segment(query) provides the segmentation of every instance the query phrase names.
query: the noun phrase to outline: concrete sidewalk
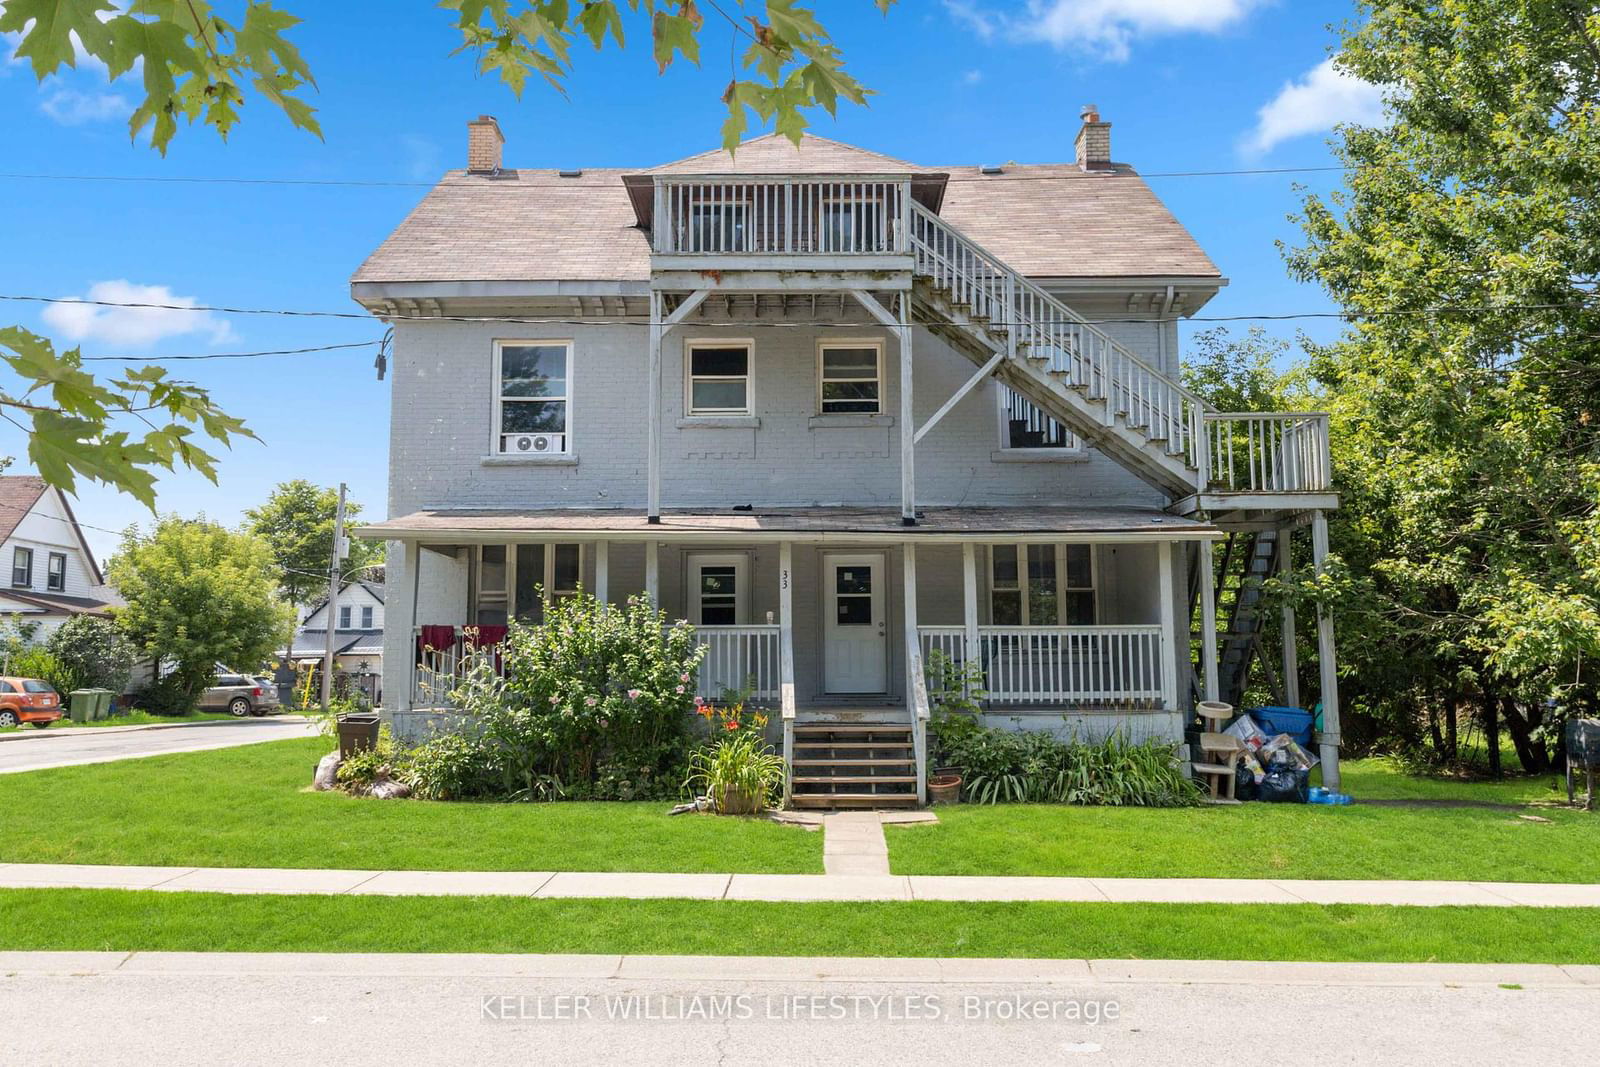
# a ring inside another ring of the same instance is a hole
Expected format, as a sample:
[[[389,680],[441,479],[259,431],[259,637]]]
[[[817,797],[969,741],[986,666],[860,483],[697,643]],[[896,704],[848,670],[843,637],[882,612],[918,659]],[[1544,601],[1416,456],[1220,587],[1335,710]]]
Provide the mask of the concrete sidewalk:
[[[392,871],[64,865],[0,863],[0,888],[105,888],[258,894],[453,895],[637,899],[662,898],[769,901],[1008,901],[1394,905],[1399,906],[1600,907],[1600,884],[1396,881],[907,876],[860,874],[793,875],[697,873]]]
[[[992,984],[1137,985],[1143,984],[1410,987],[1520,986],[1524,989],[1585,989],[1600,993],[1600,965],[1556,964],[1317,963],[1208,960],[1127,960],[898,957],[789,957],[505,954],[133,952],[59,951],[0,951],[0,974],[11,976],[188,975],[253,976],[500,978],[507,977],[629,981],[647,980],[765,982],[789,985],[806,982]]]

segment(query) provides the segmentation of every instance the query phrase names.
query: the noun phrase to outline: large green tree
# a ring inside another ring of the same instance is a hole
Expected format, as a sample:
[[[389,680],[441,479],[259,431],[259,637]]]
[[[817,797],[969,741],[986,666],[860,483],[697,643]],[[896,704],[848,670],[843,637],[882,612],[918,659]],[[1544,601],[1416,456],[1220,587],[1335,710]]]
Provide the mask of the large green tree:
[[[1288,255],[1294,274],[1321,284],[1354,318],[1344,338],[1313,353],[1312,372],[1330,390],[1337,472],[1345,497],[1333,535],[1342,566],[1321,593],[1338,598],[1344,659],[1356,708],[1400,731],[1434,735],[1465,709],[1478,715],[1495,761],[1503,722],[1528,770],[1546,768],[1551,752],[1549,700],[1577,710],[1595,707],[1600,611],[1596,508],[1600,485],[1600,218],[1593,199],[1600,186],[1600,16],[1592,5],[1558,0],[1395,0],[1362,5],[1362,18],[1344,31],[1336,64],[1386,90],[1390,122],[1380,128],[1342,128],[1335,149],[1350,171],[1345,190],[1303,202],[1304,245]]]
[[[147,657],[176,664],[171,678],[190,704],[212,680],[217,662],[245,671],[255,670],[287,641],[294,622],[289,607],[275,597],[276,574],[268,544],[253,534],[232,531],[203,519],[189,520],[173,516],[161,518],[149,534],[130,528],[108,567],[108,576],[127,604],[117,615],[118,624]]]
[[[301,478],[277,485],[263,506],[246,511],[249,529],[267,543],[271,551],[280,594],[293,605],[306,605],[326,589],[333,544],[338,490],[316,486]],[[371,542],[349,539],[349,555],[341,564],[342,573],[355,574],[378,558],[379,547]],[[361,512],[361,504],[346,499],[347,528]]]
[[[6,0],[0,4],[0,32],[19,35],[15,51],[41,81],[87,56],[104,64],[111,80],[137,70],[145,96],[128,119],[131,138],[148,130],[150,144],[164,154],[183,119],[210,127],[226,140],[251,94],[277,107],[293,125],[321,137],[321,129],[305,92],[316,88],[315,77],[288,33],[302,20],[264,0],[218,5],[199,0]],[[159,365],[145,365],[102,380],[86,372],[77,348],[59,352],[49,340],[18,327],[0,328],[0,355],[15,377],[0,386],[0,416],[28,434],[29,457],[43,478],[70,493],[82,477],[126,491],[154,509],[156,473],[186,466],[215,481],[215,456],[208,450],[254,434],[214,404],[205,388],[169,376]],[[697,64],[707,19],[694,0],[442,0],[461,51],[473,53],[480,73],[495,73],[519,96],[530,74],[561,90],[571,70],[573,43],[624,46],[630,26],[647,30],[652,60],[662,72],[681,57]],[[751,112],[797,142],[816,108],[833,113],[839,98],[864,105],[870,92],[846,71],[841,52],[812,10],[789,0],[705,0],[722,32],[744,47],[738,73],[719,92],[728,112],[722,137],[730,152],[746,131]],[[885,13],[896,0],[869,0]]]

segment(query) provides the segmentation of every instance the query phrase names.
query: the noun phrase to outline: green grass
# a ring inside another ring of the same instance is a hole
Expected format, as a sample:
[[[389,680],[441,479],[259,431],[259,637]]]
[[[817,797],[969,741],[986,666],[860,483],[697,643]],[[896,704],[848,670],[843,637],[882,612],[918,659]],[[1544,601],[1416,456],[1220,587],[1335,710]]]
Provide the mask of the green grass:
[[[0,950],[586,953],[1222,959],[1413,962],[1600,962],[1600,916],[1595,909],[1423,908],[1065,903],[786,903],[665,900],[540,900],[524,898],[273,896],[106,890],[0,890]]]
[[[226,712],[208,712],[196,710],[180,715],[157,715],[138,710],[134,710],[103,719],[77,723],[66,716],[50,724],[46,729],[69,729],[142,725],[162,723],[188,723],[206,721],[231,720],[234,716]],[[0,733],[6,733],[37,730],[30,723],[19,726],[0,728]]]
[[[1473,783],[1406,776],[1388,761],[1368,760],[1346,763],[1344,788],[1359,800],[1352,806],[1250,804],[1177,810],[1021,805],[940,807],[938,825],[888,828],[892,870],[901,874],[1358,879],[1433,879],[1592,883],[1600,874],[1600,815],[1550,807],[1532,809],[1549,822],[1526,821],[1513,811],[1478,808],[1398,808],[1362,805],[1360,799],[1473,800],[1507,805],[1554,798],[1549,779],[1523,777],[1495,783]]]
[[[1465,778],[1446,775],[1409,775],[1392,759],[1385,756],[1344,762],[1341,766],[1343,781],[1340,789],[1359,800],[1403,800],[1456,801],[1520,805],[1565,802],[1564,781],[1559,774],[1530,775],[1509,772],[1503,779]],[[1514,758],[1506,760],[1506,768],[1516,768],[1516,762]]]
[[[314,738],[0,776],[0,862],[367,869],[631,871],[821,873],[821,834],[760,819],[666,816],[667,802],[516,804],[383,801],[307,791],[316,761],[332,747],[327,740]]]

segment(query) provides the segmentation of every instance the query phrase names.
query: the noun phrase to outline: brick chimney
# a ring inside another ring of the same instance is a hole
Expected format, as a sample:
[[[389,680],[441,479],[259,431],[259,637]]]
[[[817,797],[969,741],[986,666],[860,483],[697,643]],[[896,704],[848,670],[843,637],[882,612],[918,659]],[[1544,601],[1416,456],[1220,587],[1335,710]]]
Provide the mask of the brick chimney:
[[[467,171],[474,174],[492,174],[501,170],[504,137],[495,118],[489,115],[480,115],[477,119],[469,122],[469,135]]]
[[[1076,162],[1082,170],[1109,170],[1111,165],[1110,122],[1102,122],[1096,105],[1088,104],[1081,111],[1082,125],[1075,139]]]

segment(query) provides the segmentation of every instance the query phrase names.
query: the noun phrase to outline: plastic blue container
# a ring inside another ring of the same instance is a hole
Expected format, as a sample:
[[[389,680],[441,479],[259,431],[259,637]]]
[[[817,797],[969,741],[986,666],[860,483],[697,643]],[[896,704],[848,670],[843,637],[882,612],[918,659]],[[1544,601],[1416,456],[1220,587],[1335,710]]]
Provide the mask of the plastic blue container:
[[[1267,735],[1287,734],[1302,746],[1309,746],[1312,742],[1314,715],[1304,709],[1287,707],[1263,707],[1250,709],[1248,713]]]

